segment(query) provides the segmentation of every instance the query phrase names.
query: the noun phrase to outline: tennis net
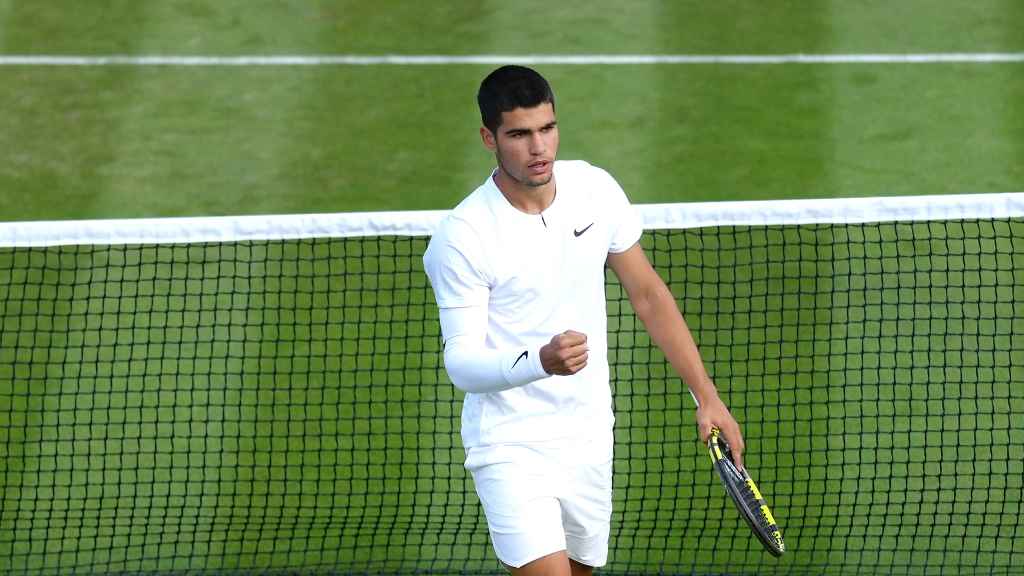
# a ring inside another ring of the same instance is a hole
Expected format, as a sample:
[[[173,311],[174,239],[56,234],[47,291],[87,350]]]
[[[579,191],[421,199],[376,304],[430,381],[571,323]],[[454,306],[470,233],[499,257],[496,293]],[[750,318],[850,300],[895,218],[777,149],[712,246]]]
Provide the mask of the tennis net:
[[[5,574],[131,573],[333,573],[500,574],[458,440],[461,397],[444,374],[436,306],[420,258],[442,212],[404,213],[0,224],[0,571]],[[649,339],[612,274],[608,276],[609,347],[617,419],[611,552],[606,574],[762,573],[767,574],[1011,574],[1024,564],[1024,528],[1020,528],[1024,471],[1024,276],[1024,194],[643,206],[646,253],[676,295],[720,391],[745,430],[745,461],[780,523],[789,551],[779,560],[762,551],[719,484],[695,435],[690,397]]]

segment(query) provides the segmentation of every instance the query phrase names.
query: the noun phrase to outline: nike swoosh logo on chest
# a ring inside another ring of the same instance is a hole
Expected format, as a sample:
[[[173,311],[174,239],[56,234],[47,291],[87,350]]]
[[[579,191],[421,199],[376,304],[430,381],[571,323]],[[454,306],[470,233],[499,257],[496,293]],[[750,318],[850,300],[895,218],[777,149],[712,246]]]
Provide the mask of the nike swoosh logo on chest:
[[[581,230],[574,229],[573,233],[575,237],[579,237],[589,230],[594,224],[594,222],[591,222],[591,223]]]

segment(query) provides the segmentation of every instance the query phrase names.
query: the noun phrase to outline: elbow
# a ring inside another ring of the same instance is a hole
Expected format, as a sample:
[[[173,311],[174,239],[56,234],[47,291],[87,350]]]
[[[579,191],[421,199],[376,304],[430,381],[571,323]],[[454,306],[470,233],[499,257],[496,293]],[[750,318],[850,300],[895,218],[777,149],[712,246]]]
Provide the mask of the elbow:
[[[461,369],[462,363],[458,352],[454,352],[446,348],[444,354],[444,362],[446,371],[452,384],[458,389],[464,392],[472,392],[473,385],[470,378],[467,378],[465,371]]]
[[[654,319],[669,305],[675,308],[675,302],[673,297],[670,292],[664,284],[649,287],[631,303],[638,318],[646,325],[649,321]]]
[[[469,380],[453,375],[449,370],[449,377],[455,388],[465,393],[480,393],[481,391]]]
[[[467,345],[458,339],[451,339],[445,349],[444,356],[445,367],[450,379],[455,387],[467,393],[483,393],[496,391],[508,387],[496,362],[481,350]]]
[[[675,299],[670,290],[662,283],[660,286],[653,287],[634,303],[634,309],[639,319],[648,330],[666,321],[670,322],[681,314]]]
[[[636,315],[645,325],[652,315],[652,306],[650,301],[646,296],[642,298],[638,298],[631,302]]]

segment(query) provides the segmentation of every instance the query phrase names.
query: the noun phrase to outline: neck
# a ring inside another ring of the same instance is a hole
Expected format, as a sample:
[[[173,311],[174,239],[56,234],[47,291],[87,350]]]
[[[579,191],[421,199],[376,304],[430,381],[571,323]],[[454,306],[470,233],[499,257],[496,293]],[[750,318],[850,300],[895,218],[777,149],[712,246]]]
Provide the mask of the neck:
[[[556,191],[554,178],[542,186],[528,186],[511,178],[500,166],[493,177],[496,185],[508,202],[519,211],[529,214],[540,214],[553,203]]]

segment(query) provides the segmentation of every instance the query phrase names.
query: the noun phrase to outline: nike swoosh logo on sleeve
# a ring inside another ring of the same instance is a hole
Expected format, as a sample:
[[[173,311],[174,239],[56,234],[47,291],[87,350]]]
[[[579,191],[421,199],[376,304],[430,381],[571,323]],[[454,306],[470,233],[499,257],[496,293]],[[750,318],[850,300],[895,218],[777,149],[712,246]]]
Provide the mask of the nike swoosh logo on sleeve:
[[[528,358],[528,351],[524,351],[516,360],[513,364],[511,369],[514,369],[517,364],[521,360]]]
[[[575,237],[579,237],[580,236],[586,232],[592,227],[594,223],[593,222],[581,230],[574,230],[573,232]]]

